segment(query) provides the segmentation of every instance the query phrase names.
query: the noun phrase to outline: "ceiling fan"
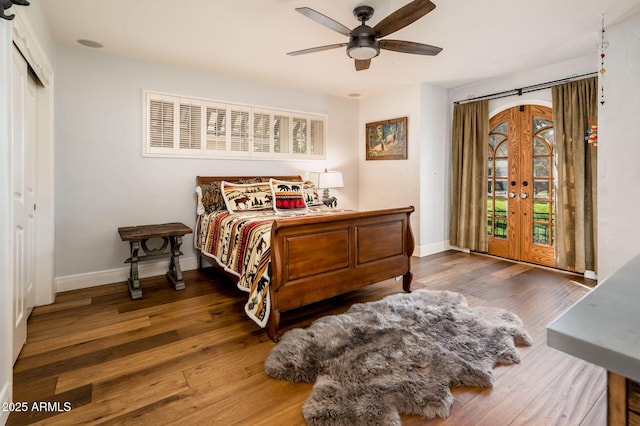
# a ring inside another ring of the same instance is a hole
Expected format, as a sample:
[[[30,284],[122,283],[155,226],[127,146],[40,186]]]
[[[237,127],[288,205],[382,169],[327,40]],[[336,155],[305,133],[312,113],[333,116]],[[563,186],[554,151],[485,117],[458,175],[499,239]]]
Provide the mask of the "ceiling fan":
[[[371,6],[358,6],[353,11],[356,18],[361,21],[361,25],[351,29],[332,19],[308,7],[295,8],[296,11],[330,29],[349,37],[349,42],[321,46],[286,53],[292,56],[322,51],[346,46],[347,55],[355,60],[355,67],[357,71],[369,69],[371,59],[379,55],[380,49],[384,49],[398,52],[433,56],[438,54],[442,48],[416,42],[397,40],[380,39],[416,21],[434,9],[436,5],[428,0],[414,0],[389,15],[372,28],[364,23],[373,16],[374,10]]]

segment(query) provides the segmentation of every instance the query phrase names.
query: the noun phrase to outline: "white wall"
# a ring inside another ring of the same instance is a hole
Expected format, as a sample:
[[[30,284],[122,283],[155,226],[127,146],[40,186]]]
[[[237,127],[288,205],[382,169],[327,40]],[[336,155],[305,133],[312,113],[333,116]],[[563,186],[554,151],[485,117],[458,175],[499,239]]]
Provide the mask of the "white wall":
[[[605,58],[604,91],[606,104],[599,106],[598,135],[598,275],[601,279],[608,276],[640,252],[640,222],[638,218],[640,207],[640,142],[638,122],[640,115],[640,15],[636,15],[634,19],[606,30],[606,36],[609,43]]]
[[[358,208],[357,138],[357,101],[261,84],[255,82],[104,54],[94,50],[58,47],[56,74],[56,149],[55,153],[56,271],[58,290],[103,283],[96,279],[95,273],[116,270],[122,273],[129,246],[118,238],[117,228],[123,226],[180,221],[191,226],[195,223],[195,176],[200,175],[239,175],[300,174],[325,168],[342,170],[346,187],[334,192],[343,208]],[[326,161],[271,161],[142,158],[143,118],[142,93],[144,89],[201,97],[210,99],[328,114],[328,157]],[[195,258],[192,236],[186,236],[183,245],[184,259]]]
[[[447,107],[448,103],[448,94],[446,90],[423,82],[421,86],[421,120],[420,143],[420,232],[418,248],[420,257],[449,249],[450,194],[451,156],[451,118]]]
[[[359,201],[360,210],[371,210],[413,205],[417,209],[410,219],[417,244],[420,234],[420,196],[419,167],[421,118],[420,85],[409,85],[395,88],[360,100],[358,157],[360,182]],[[366,160],[366,123],[381,121],[407,116],[407,126],[408,160]]]
[[[0,75],[5,77],[0,78],[0,330],[3,330],[0,334],[0,404],[12,402],[12,349],[13,345],[12,332],[12,304],[13,298],[11,248],[10,210],[11,202],[10,177],[11,165],[10,159],[11,119],[11,60],[12,56],[11,23],[0,18]],[[8,413],[0,409],[0,424],[4,424],[8,417]]]
[[[361,210],[368,210],[413,205],[416,209],[411,219],[412,227],[416,241],[416,256],[423,256],[447,249],[448,232],[444,228],[444,217],[448,215],[449,206],[445,184],[448,166],[446,156],[448,141],[447,133],[450,126],[447,116],[447,90],[425,84],[401,86],[361,99],[360,104],[359,170],[360,180],[359,205]],[[402,117],[408,117],[408,160],[366,160],[366,123]]]

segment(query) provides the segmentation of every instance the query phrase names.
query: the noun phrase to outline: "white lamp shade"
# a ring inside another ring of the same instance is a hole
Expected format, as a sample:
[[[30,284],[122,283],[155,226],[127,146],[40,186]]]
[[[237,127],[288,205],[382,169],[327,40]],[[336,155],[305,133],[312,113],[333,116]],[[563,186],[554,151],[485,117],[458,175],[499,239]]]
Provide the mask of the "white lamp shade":
[[[314,183],[315,186],[320,189],[339,188],[344,187],[342,173],[338,171],[326,171],[321,172],[309,172],[309,180]]]

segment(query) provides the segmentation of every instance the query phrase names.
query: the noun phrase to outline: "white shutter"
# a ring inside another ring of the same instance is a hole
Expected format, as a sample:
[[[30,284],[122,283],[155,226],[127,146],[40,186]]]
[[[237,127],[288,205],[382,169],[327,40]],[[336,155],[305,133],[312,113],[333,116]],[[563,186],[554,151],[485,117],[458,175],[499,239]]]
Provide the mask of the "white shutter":
[[[290,140],[290,134],[289,117],[285,115],[274,115],[274,153],[278,153],[285,154],[289,152]]]
[[[149,99],[148,108],[149,113],[148,122],[148,138],[149,148],[172,149],[174,145],[173,136],[174,138],[174,105],[173,101],[168,101],[157,99]]]
[[[193,103],[182,98],[179,107],[179,121],[180,125],[179,138],[179,144],[180,150],[200,150],[202,146],[202,121],[202,105],[199,103]]]
[[[227,109],[226,105],[207,104],[206,109],[206,150],[209,151],[222,152],[226,151],[226,138],[227,116]]]
[[[324,156],[324,121],[320,120],[310,119],[310,133],[309,154],[313,156]]]
[[[230,121],[228,130],[230,135],[230,149],[232,153],[249,153],[249,140],[250,136],[249,129],[250,123],[249,119],[250,111],[249,109],[240,109],[235,106],[233,106],[230,113]]]
[[[298,117],[292,117],[293,125],[292,154],[307,154],[308,131],[308,121],[306,118]]]
[[[271,114],[263,112],[258,112],[254,111],[253,116],[253,152],[266,153],[271,152]]]
[[[145,139],[144,154],[175,154],[176,129],[175,126],[176,119],[175,114],[176,110],[175,105],[175,99],[172,97],[152,94],[148,94],[145,98],[145,114],[146,118],[145,129]]]

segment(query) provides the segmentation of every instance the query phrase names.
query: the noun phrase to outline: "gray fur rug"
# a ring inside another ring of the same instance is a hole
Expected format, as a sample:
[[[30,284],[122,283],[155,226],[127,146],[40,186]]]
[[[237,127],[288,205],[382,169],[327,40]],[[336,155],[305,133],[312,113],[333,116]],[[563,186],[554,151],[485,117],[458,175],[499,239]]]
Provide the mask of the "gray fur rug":
[[[503,309],[487,307],[470,308],[462,294],[445,291],[416,290],[411,293],[395,294],[373,303],[355,304],[344,314],[320,318],[306,329],[292,329],[284,334],[279,344],[270,352],[265,361],[265,372],[272,377],[289,381],[316,383],[303,408],[304,419],[311,425],[400,425],[400,414],[416,414],[426,418],[447,417],[453,400],[449,387],[462,386],[490,387],[493,383],[494,365],[519,363],[520,358],[515,345],[532,345],[532,340],[515,314]]]

